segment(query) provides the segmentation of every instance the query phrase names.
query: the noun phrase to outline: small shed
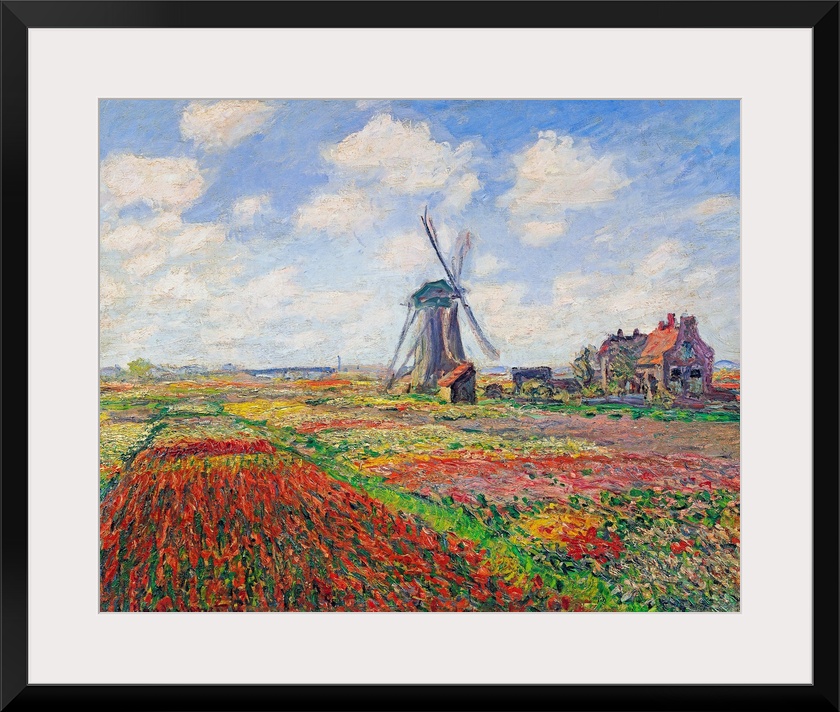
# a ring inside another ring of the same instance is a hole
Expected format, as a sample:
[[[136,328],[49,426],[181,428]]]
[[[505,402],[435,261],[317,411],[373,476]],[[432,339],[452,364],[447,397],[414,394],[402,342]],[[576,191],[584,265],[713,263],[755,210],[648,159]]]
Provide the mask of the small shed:
[[[462,362],[453,369],[438,380],[438,386],[449,389],[450,399],[451,403],[469,403],[474,404],[476,401],[476,372],[473,364],[469,362]]]

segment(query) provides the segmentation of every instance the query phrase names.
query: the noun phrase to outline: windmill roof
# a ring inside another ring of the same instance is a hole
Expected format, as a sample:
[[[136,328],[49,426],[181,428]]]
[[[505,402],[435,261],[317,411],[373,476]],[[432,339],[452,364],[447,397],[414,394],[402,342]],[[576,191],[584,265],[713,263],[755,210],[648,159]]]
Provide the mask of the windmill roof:
[[[438,280],[426,283],[412,295],[412,300],[415,308],[419,309],[437,307],[445,307],[447,308],[452,306],[452,299],[455,295],[455,291],[446,280]]]
[[[446,374],[438,380],[438,385],[442,387],[449,387],[455,383],[459,378],[473,370],[475,370],[473,364],[469,362],[463,362],[454,368],[453,370]]]

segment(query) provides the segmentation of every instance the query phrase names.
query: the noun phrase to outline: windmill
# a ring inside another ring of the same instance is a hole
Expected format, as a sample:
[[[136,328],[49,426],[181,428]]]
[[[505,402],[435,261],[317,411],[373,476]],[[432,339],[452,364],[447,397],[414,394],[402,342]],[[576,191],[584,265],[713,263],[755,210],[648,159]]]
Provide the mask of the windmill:
[[[436,392],[440,386],[450,387],[451,402],[475,402],[475,370],[472,363],[467,360],[461,337],[459,314],[460,307],[475,338],[485,355],[496,360],[500,354],[483,333],[465,297],[460,281],[464,261],[471,247],[471,233],[466,230],[459,233],[449,265],[442,255],[434,225],[426,210],[420,218],[432,247],[444,270],[446,279],[427,282],[411,295],[407,307],[407,314],[389,370],[386,390],[390,389],[396,380],[412,373],[412,390],[422,393]],[[411,345],[400,368],[395,368],[404,343],[415,322],[419,322]]]

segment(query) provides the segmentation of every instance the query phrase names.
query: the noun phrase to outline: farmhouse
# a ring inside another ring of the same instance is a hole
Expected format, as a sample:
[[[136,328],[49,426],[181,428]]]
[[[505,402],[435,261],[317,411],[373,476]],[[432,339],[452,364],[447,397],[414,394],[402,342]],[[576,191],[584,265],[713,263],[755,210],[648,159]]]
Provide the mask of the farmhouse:
[[[640,386],[635,376],[635,365],[647,342],[647,335],[640,333],[639,329],[634,329],[632,336],[625,336],[622,329],[618,329],[617,333],[606,338],[598,350],[598,362],[603,390],[607,390],[610,383],[616,381],[629,384],[629,390],[634,391],[638,390]]]
[[[712,393],[712,376],[715,352],[700,337],[695,316],[683,315],[677,325],[674,314],[668,314],[666,321],[660,321],[657,329],[650,333],[635,365],[635,374],[644,392],[655,394],[661,384],[675,395],[699,398]]]

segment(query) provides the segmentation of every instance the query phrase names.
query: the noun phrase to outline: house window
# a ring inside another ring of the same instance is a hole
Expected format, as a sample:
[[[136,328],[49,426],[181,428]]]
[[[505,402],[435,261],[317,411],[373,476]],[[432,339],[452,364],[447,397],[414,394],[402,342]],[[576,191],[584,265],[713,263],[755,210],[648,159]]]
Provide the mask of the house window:
[[[682,359],[690,359],[694,357],[694,348],[692,342],[685,341],[682,345]]]
[[[679,380],[681,380],[682,374],[680,369],[678,368],[672,368],[670,374],[670,380],[674,381]]]
[[[699,369],[691,369],[688,387],[689,393],[698,397],[702,395],[703,391],[703,386],[702,371]]]

